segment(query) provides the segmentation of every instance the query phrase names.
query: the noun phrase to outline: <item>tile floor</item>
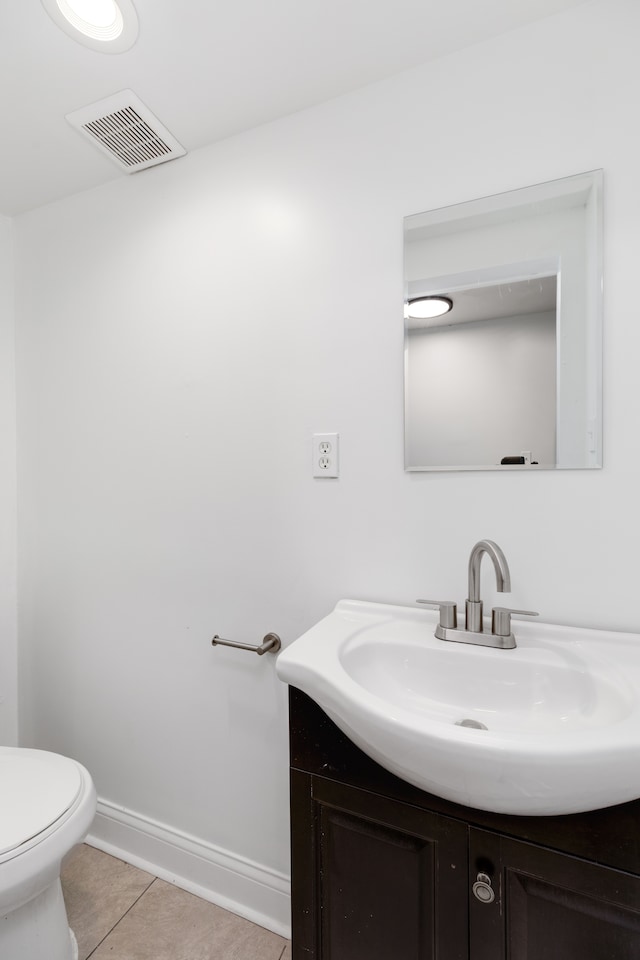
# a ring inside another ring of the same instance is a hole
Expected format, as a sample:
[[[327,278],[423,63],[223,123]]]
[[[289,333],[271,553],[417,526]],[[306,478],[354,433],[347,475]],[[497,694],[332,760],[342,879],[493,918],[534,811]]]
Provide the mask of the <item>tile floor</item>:
[[[83,844],[73,849],[63,863],[62,884],[70,925],[78,940],[79,960],[192,960],[291,960],[291,947],[288,941],[254,924],[90,846]]]

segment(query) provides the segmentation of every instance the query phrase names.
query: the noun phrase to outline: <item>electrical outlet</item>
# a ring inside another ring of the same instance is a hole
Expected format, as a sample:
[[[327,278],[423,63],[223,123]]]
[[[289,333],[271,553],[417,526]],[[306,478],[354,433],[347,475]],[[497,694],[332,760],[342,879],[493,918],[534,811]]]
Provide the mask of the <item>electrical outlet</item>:
[[[339,435],[335,433],[324,433],[312,435],[312,450],[313,454],[312,467],[312,476],[318,478],[337,478],[339,474],[339,461],[338,457],[339,449]]]

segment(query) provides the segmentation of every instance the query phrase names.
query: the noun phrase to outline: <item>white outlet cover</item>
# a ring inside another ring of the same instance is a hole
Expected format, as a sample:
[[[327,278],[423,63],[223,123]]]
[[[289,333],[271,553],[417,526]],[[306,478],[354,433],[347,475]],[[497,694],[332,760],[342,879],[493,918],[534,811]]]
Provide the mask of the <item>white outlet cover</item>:
[[[312,474],[314,478],[339,478],[339,435],[335,433],[317,433],[312,436]]]

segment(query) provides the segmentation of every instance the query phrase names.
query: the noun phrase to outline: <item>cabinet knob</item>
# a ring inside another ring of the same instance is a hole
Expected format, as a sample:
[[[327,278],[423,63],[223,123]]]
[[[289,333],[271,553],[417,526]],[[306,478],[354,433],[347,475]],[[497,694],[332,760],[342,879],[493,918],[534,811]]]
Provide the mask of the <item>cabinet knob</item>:
[[[495,893],[493,889],[490,876],[483,872],[479,872],[472,888],[474,896],[483,903],[490,904],[495,900]]]

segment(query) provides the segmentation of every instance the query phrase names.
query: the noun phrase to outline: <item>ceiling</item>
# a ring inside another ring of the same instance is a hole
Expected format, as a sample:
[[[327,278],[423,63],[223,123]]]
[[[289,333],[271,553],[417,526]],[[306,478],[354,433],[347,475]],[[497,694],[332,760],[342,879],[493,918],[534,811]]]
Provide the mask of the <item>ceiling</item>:
[[[453,307],[450,313],[434,318],[427,319],[409,318],[407,324],[409,331],[449,327],[459,324],[489,320],[507,319],[556,311],[557,301],[557,275],[516,281],[509,281],[472,287],[453,291],[444,289],[440,295],[449,297],[453,302]]]
[[[126,175],[66,122],[65,115],[129,87],[188,151],[318,103],[435,58],[585,2],[581,0],[359,0],[236,0],[218,4],[202,0],[133,0],[141,27],[137,43],[126,53],[110,55],[92,51],[71,39],[54,24],[39,0],[5,0],[0,5],[0,121],[4,142],[0,157],[0,213],[11,216]]]

